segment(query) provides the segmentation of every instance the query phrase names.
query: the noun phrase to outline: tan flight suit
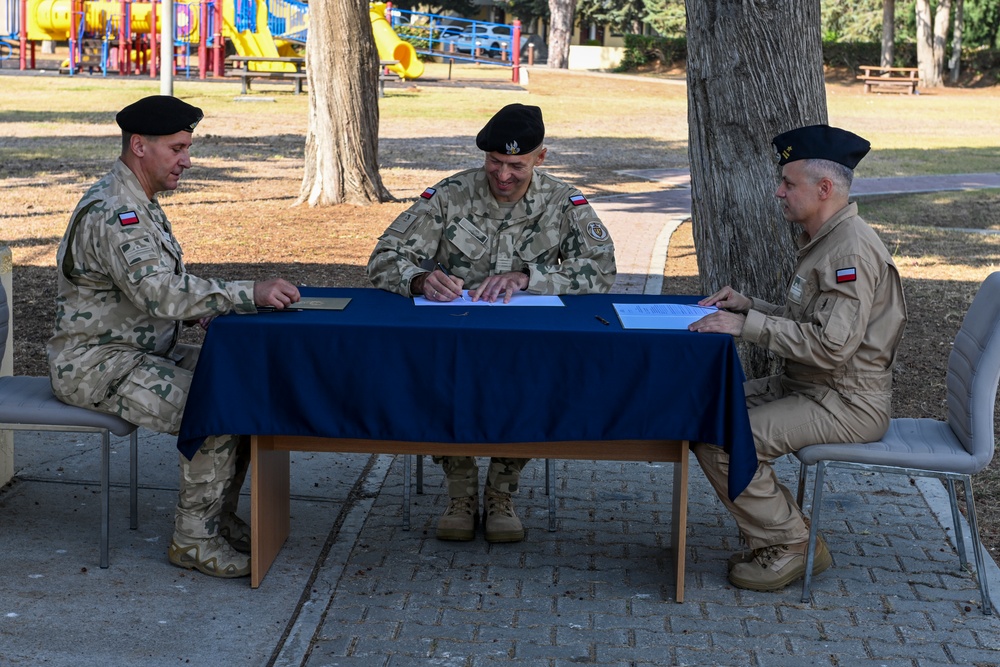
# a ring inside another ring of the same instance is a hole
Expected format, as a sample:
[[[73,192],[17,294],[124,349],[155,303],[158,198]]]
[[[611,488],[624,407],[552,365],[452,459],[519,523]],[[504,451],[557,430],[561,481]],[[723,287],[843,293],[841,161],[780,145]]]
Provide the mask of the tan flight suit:
[[[517,203],[500,203],[491,195],[484,167],[460,172],[427,189],[416,203],[397,217],[381,236],[368,262],[368,275],[375,287],[411,297],[410,284],[416,276],[430,272],[425,263],[441,262],[454,276],[463,280],[466,289],[474,289],[489,275],[521,270],[529,274],[528,294],[570,294],[607,293],[615,281],[616,271],[613,241],[594,210],[577,189],[536,169],[526,193]],[[478,495],[478,471],[473,457],[434,457],[435,462],[443,465],[451,498]],[[520,472],[528,459],[492,458],[487,477],[487,486],[509,494],[517,490]]]
[[[57,294],[55,331],[47,346],[52,391],[62,402],[120,416],[131,423],[159,432],[177,434],[200,347],[176,344],[181,322],[229,312],[254,313],[253,281],[204,280],[185,272],[180,244],[155,196],[150,201],[133,173],[119,158],[110,172],[86,192],[73,214],[57,254]],[[188,537],[200,538],[218,535],[218,521],[223,511],[234,511],[249,461],[248,446],[233,435],[210,436],[190,462],[179,454],[181,472],[175,529]]]
[[[699,443],[693,450],[723,503],[731,510],[750,549],[805,542],[809,536],[801,512],[788,489],[780,484],[770,462],[805,446],[818,443],[867,442],[880,438],[888,428],[891,404],[892,368],[907,316],[900,278],[891,256],[877,235],[857,214],[857,206],[852,202],[826,222],[814,238],[800,237],[797,266],[783,307],[754,299],[740,338],[765,347],[786,361],[783,374],[746,382],[745,392],[759,463],[756,475],[734,503],[727,499],[728,456],[720,447]]]

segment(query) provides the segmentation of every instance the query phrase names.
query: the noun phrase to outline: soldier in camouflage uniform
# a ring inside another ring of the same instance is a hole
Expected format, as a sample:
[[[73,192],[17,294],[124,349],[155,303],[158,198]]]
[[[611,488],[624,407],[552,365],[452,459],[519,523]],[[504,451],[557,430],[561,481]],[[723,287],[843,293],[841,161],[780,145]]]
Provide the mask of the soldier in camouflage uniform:
[[[507,301],[519,290],[535,294],[580,294],[609,292],[616,275],[613,243],[605,227],[579,190],[536,169],[545,159],[543,118],[538,107],[512,104],[500,110],[477,135],[477,146],[486,153],[484,167],[460,172],[425,190],[416,204],[396,218],[379,240],[368,262],[368,276],[376,287],[408,296],[422,295],[429,300],[450,301],[461,297],[467,287],[472,300]],[[472,540],[478,520],[478,470],[473,457],[434,457],[446,474],[450,503],[438,523],[436,537],[446,540]],[[491,458],[484,493],[485,538],[491,542],[513,542],[523,539],[524,531],[510,498],[517,489],[520,473],[528,459]]]
[[[259,304],[282,308],[299,299],[297,288],[280,278],[264,282],[207,280],[186,273],[179,244],[155,194],[177,188],[181,173],[190,166],[189,150],[193,131],[203,115],[199,109],[169,96],[151,96],[126,107],[115,117],[122,130],[122,153],[110,172],[88,190],[74,211],[58,252],[58,292],[55,330],[47,349],[53,393],[66,403],[113,414],[154,431],[177,434],[200,347],[176,343],[182,323],[207,325],[213,316],[229,312],[254,313]],[[180,490],[168,560],[175,565],[220,577],[249,576],[249,527],[234,513],[249,461],[247,443],[234,435],[210,436],[190,461],[180,455]]]

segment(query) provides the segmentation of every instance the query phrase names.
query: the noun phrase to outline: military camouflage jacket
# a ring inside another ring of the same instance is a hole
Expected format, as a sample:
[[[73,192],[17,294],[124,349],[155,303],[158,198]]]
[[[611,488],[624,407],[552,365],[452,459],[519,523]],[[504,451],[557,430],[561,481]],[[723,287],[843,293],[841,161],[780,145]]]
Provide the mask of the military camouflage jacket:
[[[87,191],[74,212],[57,254],[58,285],[55,330],[47,348],[53,393],[66,402],[87,407],[101,401],[124,375],[138,364],[145,353],[170,358],[181,322],[232,311],[255,312],[252,281],[227,282],[201,279],[185,272],[181,248],[158,201],[147,198],[137,178],[120,159],[111,171]]]
[[[497,202],[490,192],[485,169],[479,168],[458,173],[425,190],[418,202],[397,217],[380,238],[369,260],[368,275],[375,287],[409,296],[412,279],[430,269],[421,263],[440,262],[455,276],[463,279],[466,289],[474,289],[489,275],[527,269],[530,275],[527,292],[538,294],[576,294],[608,292],[614,282],[616,271],[613,241],[593,209],[578,190],[559,180],[536,170],[526,193],[518,202],[507,205]]]

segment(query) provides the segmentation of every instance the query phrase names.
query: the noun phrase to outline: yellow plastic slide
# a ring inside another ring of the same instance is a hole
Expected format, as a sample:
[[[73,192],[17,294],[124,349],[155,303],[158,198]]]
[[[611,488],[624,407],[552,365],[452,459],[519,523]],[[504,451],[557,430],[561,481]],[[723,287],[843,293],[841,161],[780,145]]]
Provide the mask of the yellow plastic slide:
[[[416,51],[412,45],[400,39],[385,18],[385,3],[371,3],[370,8],[370,14],[375,42],[381,60],[395,60],[399,63],[388,68],[404,79],[414,79],[420,77],[424,70],[424,65],[417,57]]]

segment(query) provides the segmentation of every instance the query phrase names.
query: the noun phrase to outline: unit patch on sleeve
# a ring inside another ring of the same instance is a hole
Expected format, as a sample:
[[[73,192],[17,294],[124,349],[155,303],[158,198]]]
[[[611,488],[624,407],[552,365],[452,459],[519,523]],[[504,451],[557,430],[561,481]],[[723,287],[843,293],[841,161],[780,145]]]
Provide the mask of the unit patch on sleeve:
[[[605,241],[609,238],[609,234],[600,222],[593,221],[588,223],[587,230],[589,235],[594,239],[598,241]]]
[[[849,267],[851,268],[836,269],[836,282],[839,283],[851,282],[856,281],[857,277],[856,267]]]
[[[427,187],[423,193],[421,193],[420,197],[426,199],[430,199],[436,194],[436,189],[431,187]]]
[[[588,204],[587,199],[582,194],[578,194],[569,197],[569,201],[574,205],[572,206],[578,206]]]
[[[136,224],[140,221],[137,215],[134,211],[128,211],[123,213],[119,214],[119,218],[121,226],[126,226]]]
[[[156,260],[157,256],[157,250],[151,238],[147,234],[138,238],[130,240],[119,245],[119,250],[128,266],[132,267],[139,264]]]

